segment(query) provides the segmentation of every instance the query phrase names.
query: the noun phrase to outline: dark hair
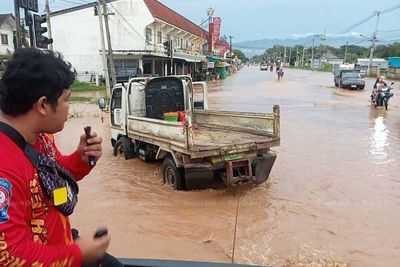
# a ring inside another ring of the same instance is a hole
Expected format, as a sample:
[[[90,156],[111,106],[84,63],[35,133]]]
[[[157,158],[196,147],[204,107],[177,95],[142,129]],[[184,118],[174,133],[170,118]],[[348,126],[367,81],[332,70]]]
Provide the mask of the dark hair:
[[[377,87],[377,83],[378,83],[380,78],[382,78],[383,81],[383,77],[382,76],[378,76],[373,86],[374,89],[378,88]],[[383,84],[386,88],[387,85],[386,82],[383,82]]]
[[[75,80],[76,72],[70,63],[64,61],[61,53],[55,52],[48,50],[41,50],[34,48],[24,48],[16,51],[8,64],[3,76],[0,81],[0,108],[5,114],[15,116],[23,114],[29,111],[33,104],[42,96],[46,96],[51,106],[55,108],[58,100],[64,89],[68,89]]]

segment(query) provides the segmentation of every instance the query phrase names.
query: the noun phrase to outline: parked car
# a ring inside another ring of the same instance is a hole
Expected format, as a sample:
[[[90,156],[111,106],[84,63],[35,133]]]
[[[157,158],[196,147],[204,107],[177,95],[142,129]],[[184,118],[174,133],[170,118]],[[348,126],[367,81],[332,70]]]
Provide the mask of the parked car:
[[[262,63],[260,66],[260,70],[268,70],[268,65],[266,63]]]
[[[116,71],[116,81],[117,83],[121,83],[128,82],[130,78],[142,76],[143,73],[141,69],[139,68],[127,68],[123,69],[120,69]]]

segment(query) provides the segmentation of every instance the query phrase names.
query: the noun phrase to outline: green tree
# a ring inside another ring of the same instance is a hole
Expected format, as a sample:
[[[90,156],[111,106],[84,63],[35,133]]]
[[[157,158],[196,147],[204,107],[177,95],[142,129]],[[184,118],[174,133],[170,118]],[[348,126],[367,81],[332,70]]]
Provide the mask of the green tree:
[[[233,49],[233,51],[234,55],[238,58],[243,62],[245,62],[249,60],[244,54],[241,50],[235,49]]]

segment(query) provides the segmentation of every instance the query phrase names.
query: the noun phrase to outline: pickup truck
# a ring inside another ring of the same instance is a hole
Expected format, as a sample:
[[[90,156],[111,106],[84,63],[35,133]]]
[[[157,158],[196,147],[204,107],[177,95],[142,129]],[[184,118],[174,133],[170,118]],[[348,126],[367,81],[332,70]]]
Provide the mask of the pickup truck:
[[[111,143],[114,149],[114,155],[124,154],[126,160],[137,157],[147,161],[163,160],[163,181],[177,190],[184,190],[208,187],[210,182],[215,178],[220,177],[228,187],[247,182],[258,184],[265,182],[268,178],[276,157],[269,148],[280,145],[280,113],[279,106],[273,106],[273,113],[257,113],[208,110],[206,82],[193,82],[189,76],[169,76],[153,78],[131,78],[127,84],[116,84],[113,89],[109,103],[111,131]],[[164,120],[164,115],[171,112],[179,112],[179,120],[175,121]]]
[[[336,87],[361,90],[365,88],[365,81],[362,77],[361,72],[361,68],[358,66],[354,64],[336,64],[335,63],[333,72],[334,76],[334,83]]]

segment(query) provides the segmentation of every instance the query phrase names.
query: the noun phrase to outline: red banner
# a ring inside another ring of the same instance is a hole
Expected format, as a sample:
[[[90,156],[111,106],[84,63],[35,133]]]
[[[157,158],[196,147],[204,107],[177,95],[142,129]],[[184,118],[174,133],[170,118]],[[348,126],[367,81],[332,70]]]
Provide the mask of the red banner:
[[[209,50],[212,51],[213,51],[217,41],[219,40],[220,34],[221,22],[221,18],[219,17],[213,17],[212,21],[213,22],[209,24]]]
[[[214,33],[213,31],[214,35],[214,40],[218,40],[220,35],[221,19],[220,17],[213,17]]]
[[[213,39],[214,31],[214,27],[213,23],[209,23],[209,38],[208,47],[209,51],[212,51],[213,49],[213,43],[214,37]]]

